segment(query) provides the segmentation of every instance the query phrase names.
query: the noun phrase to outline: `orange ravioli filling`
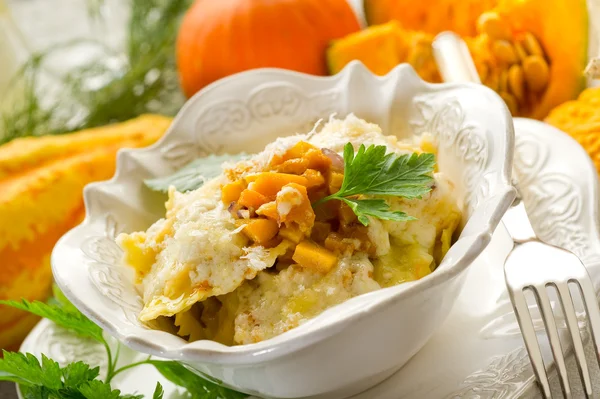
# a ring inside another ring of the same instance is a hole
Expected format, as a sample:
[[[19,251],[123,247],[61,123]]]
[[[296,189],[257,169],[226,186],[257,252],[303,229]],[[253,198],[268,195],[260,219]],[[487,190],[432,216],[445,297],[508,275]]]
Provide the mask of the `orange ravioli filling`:
[[[304,268],[326,273],[337,264],[340,256],[351,254],[356,251],[374,248],[366,233],[366,229],[361,227],[353,211],[337,200],[328,201],[313,208],[312,203],[338,191],[343,181],[343,158],[327,149],[320,149],[307,142],[300,141],[281,155],[274,157],[265,171],[249,175],[222,186],[221,199],[233,216],[243,227],[242,231],[254,244],[270,247],[284,240],[291,242],[290,251],[278,258],[279,263],[295,263]]]

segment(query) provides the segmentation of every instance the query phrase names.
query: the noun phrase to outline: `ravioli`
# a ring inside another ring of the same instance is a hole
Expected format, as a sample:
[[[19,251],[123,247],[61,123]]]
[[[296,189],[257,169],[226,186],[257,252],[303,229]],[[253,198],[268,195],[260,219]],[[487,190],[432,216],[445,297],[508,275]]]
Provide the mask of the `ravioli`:
[[[178,335],[188,340],[210,339],[227,345],[248,344],[271,338],[297,327],[329,308],[361,294],[421,278],[433,272],[449,249],[462,216],[455,197],[454,185],[443,173],[431,171],[433,188],[421,198],[381,197],[390,209],[404,212],[417,219],[409,221],[391,221],[369,217],[368,226],[361,225],[352,210],[338,200],[319,210],[313,206],[317,201],[339,189],[343,175],[342,153],[346,144],[351,143],[356,150],[360,145],[384,145],[388,152],[407,154],[436,151],[435,142],[426,134],[407,141],[384,135],[379,126],[349,114],[345,119],[332,118],[318,131],[277,139],[251,158],[223,166],[223,174],[193,191],[182,193],[170,189],[164,217],[144,231],[120,235],[116,240],[124,251],[123,262],[135,269],[144,305],[139,317],[143,321],[168,318]],[[299,247],[308,252],[298,256]]]
[[[244,280],[254,278],[257,272],[273,265],[278,255],[285,253],[286,243],[270,249],[259,246],[248,246],[248,240],[240,231],[229,212],[224,207],[220,200],[220,180],[215,180],[188,194],[183,194],[170,190],[167,205],[167,217],[158,221],[145,232],[122,234],[117,238],[117,242],[125,251],[126,261],[136,269],[138,277],[142,281],[144,306],[139,318],[143,321],[153,320],[160,316],[171,316],[189,309],[192,305],[209,297],[229,293],[241,285]]]

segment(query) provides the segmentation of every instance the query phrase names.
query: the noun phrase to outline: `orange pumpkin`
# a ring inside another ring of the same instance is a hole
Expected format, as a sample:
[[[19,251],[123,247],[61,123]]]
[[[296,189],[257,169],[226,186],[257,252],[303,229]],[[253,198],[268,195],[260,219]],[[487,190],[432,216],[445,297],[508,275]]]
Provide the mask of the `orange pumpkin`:
[[[183,19],[177,39],[177,61],[181,85],[186,95],[190,96],[208,84],[223,77],[246,70],[262,67],[278,67],[318,75],[327,75],[325,51],[330,41],[359,30],[360,26],[356,16],[346,0],[196,0]]]
[[[404,29],[413,30],[434,34],[447,30],[451,30],[463,36],[476,36],[476,21],[483,12],[493,9],[500,0],[426,0],[422,1],[408,0],[363,0],[364,7],[367,23],[371,25],[381,24],[393,20],[399,21]]]

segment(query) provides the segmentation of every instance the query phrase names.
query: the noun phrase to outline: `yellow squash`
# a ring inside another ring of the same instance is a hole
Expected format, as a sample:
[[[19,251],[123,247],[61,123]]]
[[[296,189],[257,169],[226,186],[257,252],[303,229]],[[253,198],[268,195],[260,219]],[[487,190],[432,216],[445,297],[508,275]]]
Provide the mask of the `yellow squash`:
[[[116,153],[119,148],[144,147],[156,141],[169,126],[171,119],[166,117],[146,115],[127,122],[65,135],[17,139],[0,147],[0,258],[2,262],[2,271],[0,275],[0,299],[12,299],[45,300],[50,293],[52,278],[49,261],[51,251],[55,243],[62,235],[81,221],[84,215],[82,188],[90,182],[108,179],[114,174]],[[11,308],[0,306],[0,348],[15,350],[25,334],[37,323],[37,318]]]

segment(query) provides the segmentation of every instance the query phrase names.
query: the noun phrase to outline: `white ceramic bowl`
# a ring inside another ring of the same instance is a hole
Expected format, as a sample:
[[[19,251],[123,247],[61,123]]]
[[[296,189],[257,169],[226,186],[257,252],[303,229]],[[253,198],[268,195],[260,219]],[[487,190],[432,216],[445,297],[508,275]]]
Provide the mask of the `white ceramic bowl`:
[[[492,91],[480,85],[466,84],[426,84],[407,65],[400,66],[384,77],[374,76],[360,63],[352,63],[339,74],[331,77],[316,77],[283,70],[263,69],[238,74],[210,85],[187,102],[162,140],[147,149],[122,151],[118,154],[116,175],[109,181],[92,184],[85,188],[86,217],[83,223],[65,235],[56,246],[52,255],[53,272],[59,286],[77,307],[123,343],[139,351],[183,361],[195,370],[238,390],[265,397],[286,398],[316,397],[337,398],[351,395],[376,384],[396,371],[424,345],[448,314],[464,279],[466,269],[487,245],[495,228],[515,196],[510,181],[514,140],[512,120],[502,100]],[[380,125],[386,133],[403,137],[430,131],[439,141],[438,167],[452,178],[463,206],[466,223],[459,238],[436,271],[423,279],[359,296],[332,308],[299,327],[274,338],[256,344],[230,347],[210,341],[187,342],[177,336],[145,327],[136,320],[142,302],[132,283],[132,271],[120,264],[121,251],[113,241],[118,232],[144,229],[163,215],[164,197],[145,188],[142,179],[169,174],[196,157],[215,152],[259,151],[277,136],[310,130],[317,119],[326,117],[335,112],[342,117],[350,112]]]

